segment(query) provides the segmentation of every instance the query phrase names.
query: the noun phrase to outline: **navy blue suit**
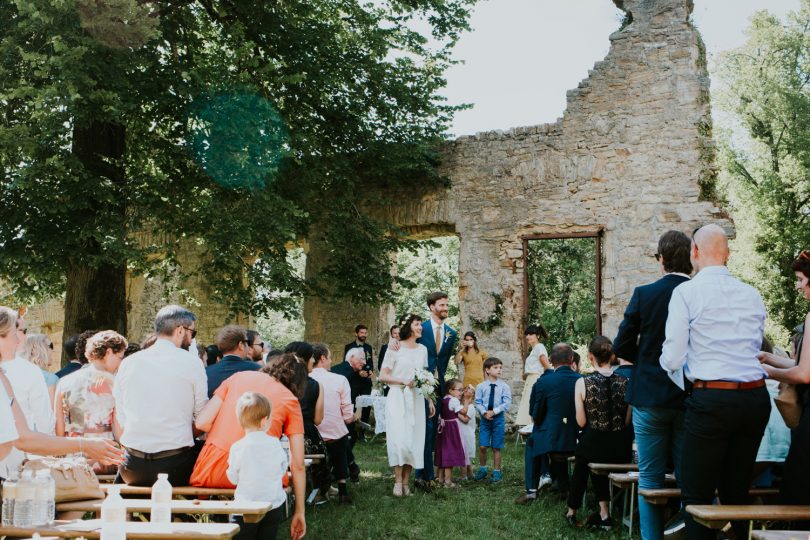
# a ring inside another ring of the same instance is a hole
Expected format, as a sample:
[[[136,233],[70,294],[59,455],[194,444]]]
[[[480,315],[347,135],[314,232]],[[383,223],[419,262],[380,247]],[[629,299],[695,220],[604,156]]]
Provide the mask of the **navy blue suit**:
[[[568,366],[559,366],[553,372],[538,379],[533,385],[530,398],[530,409],[534,423],[532,436],[535,455],[553,453],[573,453],[576,447],[579,428],[576,421],[575,396],[575,385],[581,375],[575,372]]]
[[[205,368],[208,382],[208,397],[211,398],[219,386],[228,378],[235,373],[243,371],[255,371],[260,369],[260,366],[255,362],[244,359],[236,355],[225,355],[219,362]]]
[[[673,290],[682,283],[688,281],[688,277],[672,274],[667,274],[657,281],[635,289],[613,344],[616,356],[633,363],[635,367],[626,392],[627,402],[634,406],[655,407],[682,407],[684,393],[669,378],[659,363],[665,336],[665,328],[668,315],[668,306]]]
[[[435,479],[433,464],[433,448],[437,425],[436,419],[440,410],[439,406],[444,392],[445,374],[451,357],[454,351],[458,334],[448,325],[444,323],[444,338],[437,352],[435,338],[430,318],[422,324],[422,335],[417,342],[426,347],[428,356],[428,370],[437,372],[439,384],[436,406],[437,414],[435,418],[429,418],[426,413],[426,432],[424,450],[424,469],[416,470],[416,478],[424,480],[431,480]]]

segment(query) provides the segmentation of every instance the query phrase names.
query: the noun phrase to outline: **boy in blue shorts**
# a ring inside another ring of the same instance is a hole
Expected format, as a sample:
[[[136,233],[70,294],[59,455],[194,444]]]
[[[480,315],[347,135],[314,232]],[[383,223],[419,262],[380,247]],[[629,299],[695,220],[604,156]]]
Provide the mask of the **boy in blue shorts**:
[[[501,360],[491,356],[485,360],[483,365],[485,380],[476,387],[475,396],[475,405],[481,419],[479,437],[479,460],[480,466],[474,477],[475,480],[483,480],[488,474],[487,459],[487,449],[491,447],[493,451],[493,472],[490,480],[493,484],[502,480],[501,463],[501,450],[504,446],[505,424],[505,412],[511,407],[512,399],[510,387],[500,379],[503,364]]]

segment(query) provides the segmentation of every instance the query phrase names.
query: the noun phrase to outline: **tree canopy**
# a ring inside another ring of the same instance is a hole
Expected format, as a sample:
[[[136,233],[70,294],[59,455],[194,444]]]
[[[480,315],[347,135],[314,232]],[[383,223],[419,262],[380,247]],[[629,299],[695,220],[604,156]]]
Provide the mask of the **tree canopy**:
[[[717,68],[720,85],[716,102],[730,116],[731,122],[722,141],[723,166],[729,178],[730,200],[736,221],[753,240],[754,251],[737,255],[736,265],[743,268],[747,277],[762,292],[770,313],[785,329],[790,330],[803,319],[806,308],[794,289],[795,277],[789,267],[799,251],[810,247],[810,100],[810,0],[801,0],[800,9],[782,21],[766,12],[759,12],[752,17],[745,45],[721,55]]]
[[[387,255],[402,247],[404,241],[390,225],[367,218],[357,203],[359,193],[403,184],[428,185],[443,182],[436,174],[436,143],[444,137],[456,106],[447,105],[440,94],[454,43],[466,27],[472,0],[384,0],[366,3],[349,0],[315,0],[284,2],[234,2],[230,0],[11,0],[0,4],[0,243],[0,278],[11,284],[18,299],[31,300],[67,292],[66,333],[85,326],[125,329],[124,277],[127,271],[148,275],[197,274],[208,282],[215,298],[237,311],[259,314],[292,307],[294,296],[331,292],[365,301],[390,299],[392,281]],[[316,280],[306,281],[290,266],[286,251],[315,230],[338,248]],[[180,265],[182,250],[192,249],[204,262],[194,269]]]

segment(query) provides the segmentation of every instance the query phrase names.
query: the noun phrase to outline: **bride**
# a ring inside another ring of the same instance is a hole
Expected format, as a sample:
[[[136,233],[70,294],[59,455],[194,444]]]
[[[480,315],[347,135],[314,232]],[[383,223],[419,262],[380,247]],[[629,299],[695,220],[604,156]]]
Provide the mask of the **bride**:
[[[386,401],[386,416],[389,420],[386,434],[389,465],[394,467],[395,481],[393,492],[394,496],[410,495],[409,478],[413,469],[422,469],[424,465],[432,468],[433,464],[424,464],[425,424],[425,399],[416,391],[414,377],[416,370],[428,368],[427,348],[417,342],[422,333],[422,318],[411,313],[400,329],[400,345],[397,351],[389,350],[385,356],[379,377],[380,381],[389,385],[390,389]],[[436,413],[433,403],[429,401],[430,417]]]

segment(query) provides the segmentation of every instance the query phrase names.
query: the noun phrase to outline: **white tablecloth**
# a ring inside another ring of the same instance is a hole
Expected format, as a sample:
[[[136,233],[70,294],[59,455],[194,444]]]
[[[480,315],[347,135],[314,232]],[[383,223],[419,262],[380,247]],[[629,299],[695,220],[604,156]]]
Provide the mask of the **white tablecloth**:
[[[356,407],[359,409],[365,407],[372,406],[374,411],[375,423],[375,434],[386,433],[386,397],[384,396],[361,395],[356,398]]]

